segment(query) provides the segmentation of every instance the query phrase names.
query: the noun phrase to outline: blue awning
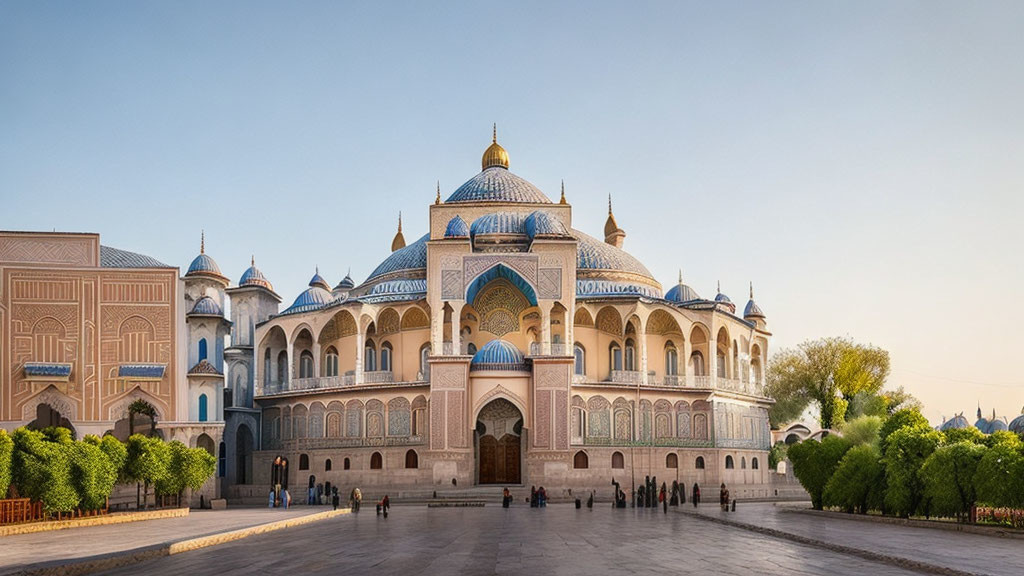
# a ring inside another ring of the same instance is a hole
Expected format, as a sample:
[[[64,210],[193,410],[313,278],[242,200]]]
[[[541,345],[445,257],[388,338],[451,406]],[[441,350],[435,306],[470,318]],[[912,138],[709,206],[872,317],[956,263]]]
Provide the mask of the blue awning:
[[[24,366],[25,376],[32,378],[39,378],[60,379],[65,380],[69,379],[73,366],[69,363],[54,363],[32,362],[27,362]]]
[[[120,364],[118,370],[118,377],[132,379],[148,379],[159,380],[163,378],[165,370],[165,366],[161,364]]]

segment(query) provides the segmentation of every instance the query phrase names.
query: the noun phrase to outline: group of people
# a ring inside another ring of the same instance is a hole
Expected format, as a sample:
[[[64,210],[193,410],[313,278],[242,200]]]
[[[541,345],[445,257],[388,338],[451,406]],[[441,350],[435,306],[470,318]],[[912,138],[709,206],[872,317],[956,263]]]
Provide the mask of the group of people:
[[[546,507],[547,501],[547,493],[542,485],[539,489],[535,487],[531,487],[530,504],[530,508]]]

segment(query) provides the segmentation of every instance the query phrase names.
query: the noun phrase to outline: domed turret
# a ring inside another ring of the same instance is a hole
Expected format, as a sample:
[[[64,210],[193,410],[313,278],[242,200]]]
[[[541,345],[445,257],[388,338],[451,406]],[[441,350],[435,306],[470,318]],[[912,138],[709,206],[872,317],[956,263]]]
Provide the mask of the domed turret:
[[[319,309],[331,302],[333,299],[330,288],[325,279],[319,276],[318,268],[315,274],[309,283],[309,287],[298,296],[290,307],[281,314],[291,314],[305,312]]]
[[[350,275],[350,269],[345,277],[335,287],[332,292],[332,296],[336,299],[345,299],[348,297],[349,293],[355,286],[354,282]]]
[[[191,316],[223,316],[223,312],[221,308],[214,299],[208,296],[204,296],[197,301],[188,315]]]
[[[570,236],[563,223],[556,218],[545,212],[539,211],[534,211],[528,215],[524,222],[525,231],[527,235],[531,240],[539,237],[561,237]]]
[[[470,229],[467,223],[460,216],[456,215],[447,224],[444,236],[446,238],[468,238],[470,235]]]
[[[961,413],[945,421],[940,425],[939,430],[944,431],[952,429],[963,429],[971,427],[968,421]]]
[[[687,303],[701,300],[700,296],[688,285],[683,282],[682,273],[680,269],[678,281],[678,284],[672,288],[666,293],[665,298],[667,300],[679,303]]]
[[[728,296],[721,292],[720,280],[717,285],[717,293],[715,297],[715,302],[723,307],[727,309],[732,313],[735,313],[735,305]]]
[[[605,242],[621,249],[623,244],[626,233],[622,229],[618,227],[617,223],[613,214],[611,196],[609,193],[608,202],[608,215],[604,229],[605,237]]]
[[[391,247],[392,253],[406,246],[406,244],[402,230],[402,221],[401,212],[399,212],[398,225],[397,232],[393,239]]]
[[[311,287],[319,287],[326,291],[330,292],[330,285],[323,277],[319,275],[318,267],[317,267],[314,275],[311,279],[308,285]]]
[[[185,275],[187,277],[207,276],[215,278],[227,284],[228,280],[223,275],[214,259],[205,253],[205,233],[201,233],[201,246],[200,253],[191,263]]]
[[[745,307],[743,317],[748,320],[755,320],[759,319],[762,320],[766,317],[755,301],[751,281],[750,290],[750,298]]]
[[[1022,408],[1022,413],[1011,421],[1008,426],[1009,430],[1018,434],[1024,433],[1024,408]]]
[[[475,370],[521,370],[524,360],[523,354],[512,343],[499,339],[488,342],[482,346],[472,359],[471,368]]]
[[[485,151],[482,157],[482,171],[492,167],[501,167],[507,169],[509,168],[509,156],[505,149],[496,142],[496,123],[493,128],[492,143]]]
[[[254,255],[251,260],[251,265],[242,275],[238,283],[239,287],[244,287],[248,286],[255,287],[261,287],[273,291],[272,285],[259,269],[254,266]]]

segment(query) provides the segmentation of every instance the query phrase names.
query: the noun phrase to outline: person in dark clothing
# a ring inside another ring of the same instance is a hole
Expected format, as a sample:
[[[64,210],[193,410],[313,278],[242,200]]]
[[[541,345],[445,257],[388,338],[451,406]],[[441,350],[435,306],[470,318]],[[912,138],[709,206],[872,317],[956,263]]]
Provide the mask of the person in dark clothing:
[[[535,486],[532,486],[530,496],[530,508],[534,508],[538,507],[538,493]]]
[[[667,487],[665,483],[663,482],[660,489],[659,498],[663,508],[663,512],[667,515],[668,504]]]
[[[383,499],[382,502],[383,514],[386,519],[389,513],[390,505],[390,500],[388,495],[386,494]]]
[[[503,508],[509,508],[512,499],[511,494],[507,487],[503,489],[503,497],[502,504]]]
[[[729,511],[729,491],[724,483],[722,483],[720,493],[720,504],[723,511]]]
[[[595,493],[591,492],[587,500],[587,504],[586,504],[588,509],[592,509],[593,508],[594,500],[594,494]]]
[[[692,491],[692,501],[694,508],[697,508],[700,502],[701,496],[699,485],[696,483],[694,483]]]
[[[333,506],[333,509],[336,510],[338,509],[340,499],[336,489],[334,489],[332,495],[331,501]]]
[[[546,507],[547,499],[546,492],[543,486],[538,489],[538,503],[539,507]]]

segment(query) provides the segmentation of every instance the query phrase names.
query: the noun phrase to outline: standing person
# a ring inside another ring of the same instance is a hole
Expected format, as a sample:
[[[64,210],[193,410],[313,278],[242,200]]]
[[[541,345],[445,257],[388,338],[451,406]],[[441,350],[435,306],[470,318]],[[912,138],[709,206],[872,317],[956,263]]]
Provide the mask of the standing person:
[[[353,511],[358,512],[361,506],[361,502],[362,496],[361,492],[359,488],[353,488]]]
[[[336,488],[333,491],[331,500],[333,507],[335,511],[338,509],[340,499]]]
[[[592,491],[589,496],[587,502],[587,506],[588,510],[593,508],[594,500],[594,492]],[[617,494],[616,497],[617,499]]]
[[[389,513],[390,505],[390,501],[389,497],[386,493],[382,501],[383,514],[386,519]]]
[[[546,492],[543,486],[541,486],[538,491],[538,502],[540,507],[546,507]]]
[[[659,498],[663,508],[663,513],[667,514],[668,503],[667,490],[666,483],[663,482],[660,489]]]
[[[503,488],[502,497],[503,497],[502,504],[503,508],[509,508],[511,499],[511,493],[507,487]]]
[[[275,503],[275,494],[273,489],[269,490],[268,505],[269,508],[273,508]]]
[[[692,491],[692,499],[693,505],[695,509],[698,507],[701,497],[700,489],[698,484],[694,483]]]
[[[538,493],[535,486],[531,486],[530,501],[530,508],[534,508],[538,507]]]
[[[728,511],[729,501],[729,492],[724,482],[723,484],[722,482],[720,492],[720,503],[723,511]]]

